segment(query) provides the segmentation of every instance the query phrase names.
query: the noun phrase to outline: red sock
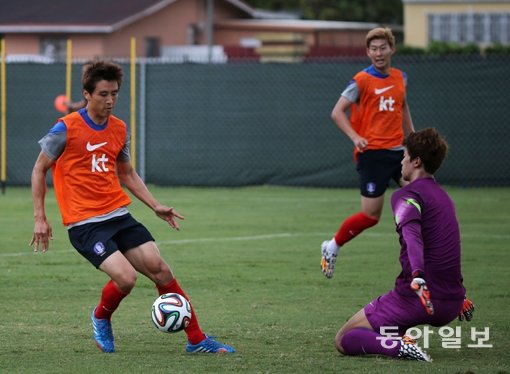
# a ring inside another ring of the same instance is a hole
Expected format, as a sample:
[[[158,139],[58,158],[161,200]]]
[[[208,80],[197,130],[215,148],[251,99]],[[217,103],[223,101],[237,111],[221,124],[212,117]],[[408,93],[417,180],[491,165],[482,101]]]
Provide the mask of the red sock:
[[[186,329],[185,329],[188,339],[191,344],[196,344],[205,339],[205,335],[202,331],[199,325],[198,320],[195,314],[193,307],[191,305],[191,319],[190,323]],[[191,303],[189,298],[182,289],[176,279],[174,279],[166,285],[161,286],[156,284],[159,294],[160,295],[168,293],[178,293],[184,297]]]
[[[116,310],[120,303],[129,293],[125,293],[120,290],[111,279],[104,287],[102,291],[100,302],[95,310],[95,317],[99,319],[106,319],[110,320],[113,313]]]
[[[367,215],[362,212],[359,212],[347,218],[343,223],[335,235],[335,242],[340,246],[344,245],[347,242],[355,237],[359,234],[366,229],[375,225],[378,223],[378,219],[372,217]]]

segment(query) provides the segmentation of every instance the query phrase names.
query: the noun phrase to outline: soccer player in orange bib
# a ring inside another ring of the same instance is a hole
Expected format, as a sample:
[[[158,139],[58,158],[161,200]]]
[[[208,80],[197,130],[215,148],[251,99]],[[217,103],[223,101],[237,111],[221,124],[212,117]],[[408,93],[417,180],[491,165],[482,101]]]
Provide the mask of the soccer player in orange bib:
[[[91,316],[94,340],[101,351],[108,353],[116,352],[111,322],[111,316],[135,285],[138,272],[153,280],[159,294],[176,293],[188,298],[175,278],[169,266],[163,259],[153,237],[147,229],[133,218],[127,208],[131,200],[121,187],[121,183],[138,199],[144,203],[173,228],[179,230],[178,220],[185,218],[173,208],[161,204],[151,193],[130,163],[130,139],[126,124],[112,114],[117,101],[123,75],[121,67],[110,61],[96,61],[85,66],[82,78],[83,93],[87,103],[86,107],[62,117],[40,141],[41,151],[35,163],[32,174],[32,189],[35,223],[31,244],[35,251],[47,252],[52,234],[52,229],[45,212],[46,174],[52,168],[54,188],[63,223],[67,227],[70,240],[75,249],[93,265],[111,278],[102,290],[100,299]],[[193,309],[191,321],[185,331],[188,338],[186,352],[233,353],[234,349],[213,339],[202,332]]]
[[[403,157],[403,149],[402,142],[405,136],[413,132],[414,128],[406,98],[406,88],[407,78],[405,73],[391,66],[391,58],[395,51],[395,38],[389,28],[375,28],[366,35],[367,54],[372,64],[367,68],[356,74],[346,87],[333,109],[331,116],[338,128],[350,138],[354,145],[354,156],[360,181],[361,203],[361,211],[345,219],[339,229],[331,240],[324,241],[321,246],[321,269],[326,278],[332,278],[337,257],[342,246],[365,230],[377,224],[382,213],[385,191],[391,178],[401,186],[405,184],[401,177],[400,164]],[[350,109],[350,118],[346,115]]]

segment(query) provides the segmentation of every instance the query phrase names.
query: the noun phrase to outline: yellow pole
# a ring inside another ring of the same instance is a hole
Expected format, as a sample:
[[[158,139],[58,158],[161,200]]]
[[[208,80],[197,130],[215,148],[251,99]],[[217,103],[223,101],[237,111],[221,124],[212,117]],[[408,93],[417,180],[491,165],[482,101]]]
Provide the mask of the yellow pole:
[[[66,89],[65,94],[70,103],[72,99],[71,100],[71,96],[72,68],[72,40],[68,38],[67,43],[66,64]]]
[[[133,36],[131,39],[131,48],[130,71],[130,107],[131,139],[131,161],[134,169],[136,170],[136,152],[137,148],[136,139],[136,40]]]
[[[5,48],[5,40],[1,38],[0,43],[0,99],[1,103],[0,114],[1,120],[0,118],[1,136],[0,134],[1,142],[1,146],[0,144],[1,152],[0,179],[2,187],[2,194],[6,193],[5,192],[5,186],[7,177],[6,174],[6,72],[5,55],[6,57]]]

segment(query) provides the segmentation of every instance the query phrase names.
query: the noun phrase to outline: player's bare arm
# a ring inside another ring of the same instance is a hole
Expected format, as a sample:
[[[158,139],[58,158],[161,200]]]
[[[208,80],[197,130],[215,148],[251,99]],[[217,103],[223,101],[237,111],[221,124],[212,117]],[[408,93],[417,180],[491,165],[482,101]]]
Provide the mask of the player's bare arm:
[[[362,137],[353,129],[348,117],[347,112],[353,103],[343,96],[341,96],[334,107],[331,116],[332,119],[337,126],[343,133],[349,137],[359,152],[362,152],[364,148],[368,145],[368,140]]]
[[[162,204],[154,197],[138,174],[129,162],[117,162],[117,172],[119,179],[124,186],[137,198],[153,210],[157,216],[167,222],[174,229],[179,230],[180,228],[177,219],[184,219],[184,217],[172,207],[169,207]]]
[[[31,181],[34,210],[34,218],[35,222],[33,234],[30,244],[30,246],[34,246],[34,251],[37,252],[40,248],[44,253],[49,249],[49,240],[53,239],[52,229],[47,219],[44,206],[46,190],[46,176],[47,172],[51,167],[54,162],[45,153],[41,151],[35,164],[32,173]]]
[[[403,107],[403,128],[404,134],[406,137],[411,133],[415,131],[410,111],[410,109],[407,103],[407,99],[405,99]]]

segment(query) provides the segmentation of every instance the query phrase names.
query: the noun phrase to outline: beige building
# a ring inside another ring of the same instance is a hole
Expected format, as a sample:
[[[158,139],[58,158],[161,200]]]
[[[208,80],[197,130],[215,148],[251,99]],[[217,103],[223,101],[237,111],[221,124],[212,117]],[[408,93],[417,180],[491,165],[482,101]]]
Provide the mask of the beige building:
[[[403,0],[404,10],[404,44],[411,46],[425,48],[431,41],[439,41],[464,44],[475,43],[482,47],[497,43],[505,45],[510,44],[510,0],[449,0],[445,1],[429,0]]]

